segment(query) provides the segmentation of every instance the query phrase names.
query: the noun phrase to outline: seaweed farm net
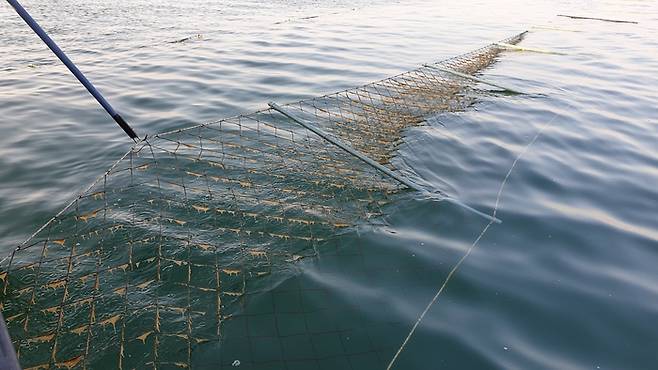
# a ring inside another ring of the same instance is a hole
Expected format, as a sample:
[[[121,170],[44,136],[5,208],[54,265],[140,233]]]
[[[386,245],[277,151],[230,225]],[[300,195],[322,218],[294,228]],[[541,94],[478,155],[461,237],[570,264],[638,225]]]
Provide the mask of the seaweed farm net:
[[[264,295],[290,267],[302,259],[319,256],[335,246],[335,237],[361,222],[380,218],[384,207],[406,188],[271,109],[157,135],[138,143],[88,189],[1,262],[0,273],[2,311],[22,366],[27,369],[69,368],[234,368],[280,368],[288,360],[283,356],[265,358],[249,338],[262,317],[248,313],[248,302]],[[439,66],[470,74],[489,66],[501,51],[494,44],[473,52],[353,89],[284,106],[289,110],[326,130],[378,162],[394,170],[391,160],[406,128],[421,125],[427,117],[437,113],[465,109],[474,97],[469,92],[471,82],[433,67]],[[334,361],[342,354],[319,355],[316,350],[301,355],[317,364]],[[304,323],[305,311],[286,315],[287,325]],[[285,336],[279,330],[259,337],[279,340]],[[392,354],[392,348],[367,348],[367,352]],[[319,334],[303,324],[297,335]],[[219,356],[225,352],[240,353],[241,362],[235,362],[235,356]],[[516,44],[522,34],[504,41]]]

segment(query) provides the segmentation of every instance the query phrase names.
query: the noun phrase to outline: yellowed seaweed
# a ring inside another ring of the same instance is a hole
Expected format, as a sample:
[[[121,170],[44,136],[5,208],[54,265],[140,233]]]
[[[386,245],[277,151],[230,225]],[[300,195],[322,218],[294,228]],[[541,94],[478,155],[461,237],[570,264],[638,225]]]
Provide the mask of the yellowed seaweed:
[[[122,315],[118,314],[107,319],[100,321],[99,324],[103,327],[108,325],[112,325],[115,331],[116,329],[116,323],[120,320],[121,316]]]
[[[70,332],[79,335],[81,335],[87,331],[88,331],[89,327],[89,325],[85,325],[81,326],[71,330]]]
[[[51,333],[49,334],[45,334],[37,337],[29,338],[25,341],[29,344],[36,343],[42,343],[49,342],[53,340],[55,336],[55,333]]]
[[[82,359],[85,357],[81,355],[76,357],[75,357],[65,361],[61,362],[55,364],[57,368],[62,368],[71,369],[78,365]]]
[[[136,338],[137,339],[141,341],[145,344],[148,337],[154,332],[152,331],[148,331],[144,333]]]

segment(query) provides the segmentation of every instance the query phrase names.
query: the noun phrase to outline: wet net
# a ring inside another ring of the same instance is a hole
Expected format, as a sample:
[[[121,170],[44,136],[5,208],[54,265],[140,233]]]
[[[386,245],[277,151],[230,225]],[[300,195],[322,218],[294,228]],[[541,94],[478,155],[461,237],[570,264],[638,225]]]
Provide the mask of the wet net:
[[[272,288],[283,283],[279,277],[294,272],[295,263],[339,248],[338,237],[362,222],[375,222],[405,187],[271,109],[157,135],[137,144],[87,190],[2,261],[0,276],[2,310],[22,366],[27,369],[71,368],[250,368],[344,368],[340,361],[350,353],[341,338],[352,319],[343,316],[341,327],[319,327],[308,320],[315,312],[332,310],[331,301],[307,298],[319,290],[297,288],[272,294]],[[473,101],[472,82],[434,68],[440,66],[471,75],[492,63],[500,51],[494,44],[473,52],[360,87],[283,106],[288,110],[308,120],[389,168],[406,128],[421,125],[433,114],[464,109]],[[376,365],[392,353],[391,344],[380,344],[364,339],[359,354],[374,355]],[[522,33],[503,42],[517,43]]]

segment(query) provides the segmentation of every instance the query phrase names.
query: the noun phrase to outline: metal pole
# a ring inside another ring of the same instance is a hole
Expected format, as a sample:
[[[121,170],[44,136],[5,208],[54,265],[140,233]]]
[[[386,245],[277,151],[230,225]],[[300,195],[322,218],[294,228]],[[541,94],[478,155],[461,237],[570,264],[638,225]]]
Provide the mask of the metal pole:
[[[398,175],[386,167],[368,157],[364,154],[358,151],[347,144],[318,128],[295,117],[290,114],[277,104],[270,101],[269,106],[273,109],[318,135],[327,141],[335,145],[366,163],[372,167],[410,188],[419,191],[426,191],[417,185]]]
[[[516,45],[500,42],[495,43],[495,45],[499,47],[504,48],[511,50],[522,51],[540,53],[545,54],[566,55],[568,55],[564,53],[547,50],[542,49],[534,48],[521,47]]]
[[[370,166],[399,182],[411,189],[436,197],[434,194],[438,194],[440,198],[476,214],[493,222],[501,224],[501,220],[492,216],[477,210],[456,199],[450,197],[439,191],[431,192],[425,189],[392,171],[388,168],[375,161],[364,154],[358,151],[334,136],[307,122],[292,115],[276,103],[270,101],[269,106],[276,111],[307,129],[313,132],[325,140],[335,145],[341,149],[356,157]]]
[[[124,119],[120,116],[103,96],[68,57],[21,5],[17,0],[6,0],[15,10],[18,14],[26,23],[40,38],[82,84],[88,91],[100,104],[130,138],[136,141],[137,135]]]

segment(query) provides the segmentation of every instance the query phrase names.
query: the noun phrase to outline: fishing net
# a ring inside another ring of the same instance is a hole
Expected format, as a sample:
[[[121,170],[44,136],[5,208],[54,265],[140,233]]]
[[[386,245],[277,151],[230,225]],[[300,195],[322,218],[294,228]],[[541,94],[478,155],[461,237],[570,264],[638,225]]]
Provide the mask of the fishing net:
[[[27,369],[70,368],[249,368],[342,368],[340,360],[351,353],[340,339],[353,319],[341,317],[341,328],[309,324],[308,315],[339,309],[324,299],[307,299],[320,291],[303,287],[271,293],[298,261],[338,250],[340,237],[357,224],[379,220],[385,208],[405,187],[271,109],[157,135],[137,144],[89,188],[2,261],[0,273],[2,310],[22,366]],[[463,109],[472,103],[471,82],[435,68],[439,66],[470,74],[490,65],[501,51],[493,44],[473,52],[360,87],[283,106],[287,110],[310,121],[388,168],[406,128],[420,125],[432,114]],[[373,354],[378,368],[393,352],[392,344],[362,340],[357,354]],[[503,41],[516,44],[522,34]]]

